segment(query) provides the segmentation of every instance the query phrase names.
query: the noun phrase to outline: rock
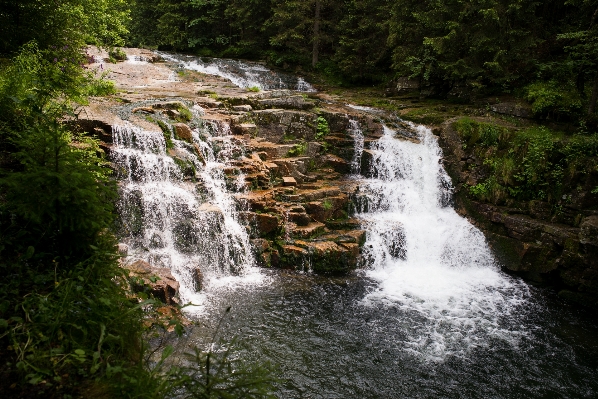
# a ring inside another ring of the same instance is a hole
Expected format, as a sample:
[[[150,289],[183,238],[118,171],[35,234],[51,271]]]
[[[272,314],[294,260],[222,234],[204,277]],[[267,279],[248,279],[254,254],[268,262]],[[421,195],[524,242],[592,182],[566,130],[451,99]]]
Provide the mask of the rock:
[[[348,244],[346,247],[330,241],[312,242],[309,248],[310,262],[314,272],[323,273],[344,273],[356,267],[359,253],[359,247],[355,244]]]
[[[155,110],[153,108],[149,107],[136,107],[138,108],[134,108],[131,112],[133,113],[142,112],[152,114],[156,113],[155,112]]]
[[[161,102],[153,104],[151,108],[155,109],[176,110],[184,108],[186,108],[185,104],[179,101],[170,101],[166,102]]]
[[[233,110],[241,112],[250,112],[254,109],[253,108],[251,105],[247,105],[247,104],[245,105],[236,105],[232,107],[233,109]]]
[[[283,186],[288,187],[293,187],[297,186],[297,182],[295,178],[289,176],[285,176],[281,179],[283,179]]]
[[[276,98],[270,98],[258,100],[259,108],[278,108],[287,109],[306,110],[314,107],[314,102],[307,100],[301,95],[291,95],[293,96],[288,96]]]
[[[313,222],[305,226],[292,227],[290,232],[293,237],[298,238],[308,238],[316,236],[324,233],[325,229],[325,224],[317,222]]]
[[[137,260],[131,264],[124,266],[135,276],[139,278],[133,282],[132,287],[135,292],[143,292],[147,289],[155,298],[169,305],[178,303],[177,297],[180,285],[172,275],[169,269],[154,267],[147,262],[142,260]]]
[[[279,218],[270,214],[264,213],[244,212],[239,213],[240,218],[251,226],[258,236],[266,235],[275,231],[279,228]]]
[[[533,118],[533,113],[530,106],[522,104],[511,102],[502,103],[491,105],[490,108],[495,113],[507,115],[524,118]]]
[[[321,144],[317,142],[308,142],[307,145],[306,155],[309,157],[314,157],[319,154],[322,150],[323,148],[322,144]]]
[[[173,125],[175,129],[176,135],[178,139],[186,141],[190,143],[194,142],[193,141],[193,137],[191,128],[187,125],[183,123],[177,123]]]
[[[256,137],[258,132],[258,129],[256,125],[251,123],[244,123],[240,124],[231,126],[231,129],[234,135],[241,135],[243,136],[248,135],[251,137]]]
[[[418,80],[412,79],[408,77],[401,77],[396,80],[395,90],[397,94],[401,94],[410,92],[415,91],[420,89],[420,85]]]
[[[337,173],[345,174],[350,172],[350,164],[344,159],[337,156],[331,154],[327,154],[320,158],[320,162],[324,165],[332,167]]]
[[[594,216],[585,217],[580,225],[580,231],[579,235],[580,241],[584,244],[590,244],[598,246],[598,216],[594,215]]]
[[[256,239],[252,239],[251,242],[252,245],[254,250],[254,253],[259,256],[265,252],[270,249],[270,242],[267,240],[262,238],[258,238]]]
[[[362,153],[361,162],[361,174],[366,177],[370,178],[375,177],[375,171],[374,164],[378,156],[377,151],[373,150],[364,149]]]
[[[290,212],[286,214],[288,220],[298,225],[299,226],[306,226],[311,222],[311,218],[305,213],[302,213]]]

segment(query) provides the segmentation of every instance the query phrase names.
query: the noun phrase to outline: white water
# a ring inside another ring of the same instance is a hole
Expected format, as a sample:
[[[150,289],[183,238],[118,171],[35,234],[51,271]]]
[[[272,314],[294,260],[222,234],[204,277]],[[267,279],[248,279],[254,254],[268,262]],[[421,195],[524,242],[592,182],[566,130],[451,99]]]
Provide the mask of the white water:
[[[377,288],[365,298],[364,303],[371,306],[382,304],[401,308],[403,316],[396,322],[405,324],[406,337],[403,343],[404,349],[418,354],[429,360],[442,360],[448,355],[462,356],[475,346],[488,345],[492,338],[504,339],[516,344],[518,336],[524,332],[510,321],[513,309],[524,301],[527,293],[524,287],[500,272],[482,233],[465,219],[458,215],[450,205],[451,183],[440,162],[441,153],[435,138],[427,127],[419,126],[417,130],[422,144],[395,138],[396,132],[385,127],[385,134],[372,148],[376,153],[370,174],[376,178],[366,179],[361,187],[367,199],[359,216],[368,234],[363,256],[370,267],[366,274],[378,283]]]
[[[349,134],[353,137],[354,141],[354,153],[351,164],[351,173],[355,175],[359,175],[361,171],[361,160],[364,148],[364,136],[361,128],[358,121],[354,120],[350,120],[349,130]]]
[[[225,180],[223,169],[229,155],[241,151],[228,137],[217,137],[220,150],[216,155],[210,144],[201,140],[197,129],[193,133],[193,140],[200,150],[205,166],[200,160],[193,145],[173,139],[174,147],[171,151],[195,167],[195,176],[184,176],[182,170],[167,153],[166,143],[162,132],[148,131],[132,126],[114,127],[113,134],[115,147],[111,155],[121,176],[121,197],[118,206],[123,223],[122,234],[130,249],[127,262],[143,259],[154,266],[169,268],[181,285],[180,296],[183,303],[203,304],[212,290],[227,286],[259,283],[263,277],[256,268],[247,233],[244,227],[239,224],[234,202]],[[199,268],[204,277],[202,293],[196,291],[193,274],[195,268]],[[221,132],[222,128],[202,129],[202,135],[210,141],[215,139],[210,132]],[[238,183],[234,189],[243,189]]]
[[[185,69],[192,70],[211,75],[219,76],[229,80],[235,85],[242,88],[249,88],[256,87],[262,90],[290,89],[302,92],[315,92],[316,90],[307,82],[303,78],[275,72],[258,63],[245,62],[237,60],[229,59],[203,58],[165,53],[158,53],[166,60],[177,63]]]

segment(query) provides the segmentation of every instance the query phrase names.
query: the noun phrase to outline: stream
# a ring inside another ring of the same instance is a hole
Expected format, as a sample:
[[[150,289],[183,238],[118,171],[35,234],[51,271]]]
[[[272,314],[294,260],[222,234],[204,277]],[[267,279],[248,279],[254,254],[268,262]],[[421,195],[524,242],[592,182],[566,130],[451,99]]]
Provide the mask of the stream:
[[[241,185],[226,184],[222,171],[238,149],[224,126],[196,126],[193,142],[202,143],[202,163],[186,142],[174,140],[174,150],[186,157],[200,185],[191,185],[175,166],[162,133],[149,132],[129,126],[116,127],[114,160],[121,168],[121,199],[118,205],[124,225],[122,236],[131,249],[129,257],[149,259],[152,264],[170,268],[181,285],[181,300],[196,304],[186,310],[198,323],[176,342],[175,354],[187,353],[194,345],[201,348],[236,341],[235,356],[253,363],[270,362],[276,369],[278,398],[481,398],[590,398],[598,396],[598,327],[592,314],[563,304],[550,290],[533,287],[501,270],[481,232],[453,210],[451,203],[452,185],[441,163],[442,153],[432,132],[424,126],[412,126],[418,137],[406,141],[397,130],[385,126],[383,136],[367,149],[374,158],[369,170],[361,170],[357,157],[351,164],[353,175],[347,178],[358,180],[362,199],[355,212],[368,236],[363,251],[366,266],[343,278],[256,268],[246,231],[240,226],[232,195],[245,189]],[[223,76],[238,86],[313,91],[303,79],[273,72],[259,64],[162,54],[180,67]],[[203,290],[198,294],[193,288],[192,265],[205,265]],[[357,155],[365,151],[359,123],[351,122]]]

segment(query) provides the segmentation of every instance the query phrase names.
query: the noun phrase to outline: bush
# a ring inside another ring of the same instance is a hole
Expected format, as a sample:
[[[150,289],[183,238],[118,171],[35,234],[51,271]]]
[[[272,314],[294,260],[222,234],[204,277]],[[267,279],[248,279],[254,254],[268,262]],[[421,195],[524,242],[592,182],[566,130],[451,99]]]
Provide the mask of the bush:
[[[118,61],[123,61],[127,60],[127,54],[120,48],[114,48],[109,51],[108,54],[110,58],[115,60]]]
[[[531,102],[533,113],[537,116],[546,118],[553,117],[558,118],[562,116],[568,118],[575,116],[582,109],[582,102],[578,92],[571,85],[563,84],[553,81],[548,82],[537,82],[530,85],[525,88],[525,99]]]

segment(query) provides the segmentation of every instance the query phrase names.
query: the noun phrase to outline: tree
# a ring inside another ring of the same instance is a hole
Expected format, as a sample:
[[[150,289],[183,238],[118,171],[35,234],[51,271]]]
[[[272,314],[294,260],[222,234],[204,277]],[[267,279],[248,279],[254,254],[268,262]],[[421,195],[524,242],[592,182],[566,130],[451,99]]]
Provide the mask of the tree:
[[[57,47],[70,46],[79,48],[87,42],[109,47],[123,44],[122,36],[126,33],[126,25],[128,18],[128,7],[125,0],[63,0],[57,1],[35,0],[0,0],[0,53],[7,54],[14,54],[26,43],[35,40],[41,49],[46,49],[52,46]]]
[[[332,48],[336,37],[335,33],[336,25],[340,18],[339,13],[339,3],[331,0],[272,0],[272,15],[265,25],[265,30],[274,49],[284,54],[277,63],[288,61],[300,64],[315,66],[321,59],[322,54],[329,56],[334,52]]]
[[[354,82],[372,82],[382,80],[390,67],[390,49],[387,44],[389,34],[388,30],[390,6],[391,2],[387,0],[368,0],[362,1],[350,0],[345,2],[343,16],[338,25],[338,44],[334,56],[334,61],[339,67],[341,72]]]

